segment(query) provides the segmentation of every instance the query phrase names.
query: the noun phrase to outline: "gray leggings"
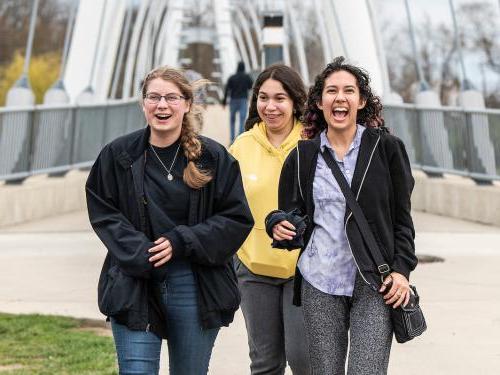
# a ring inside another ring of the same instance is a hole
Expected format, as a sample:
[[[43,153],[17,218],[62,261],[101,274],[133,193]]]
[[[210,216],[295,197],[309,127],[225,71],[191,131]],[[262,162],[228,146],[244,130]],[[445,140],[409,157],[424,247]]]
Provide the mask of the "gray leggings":
[[[241,298],[241,306],[247,329],[251,363],[251,375],[280,375],[284,374],[287,361],[294,375],[311,375],[302,308],[292,305],[293,287],[293,279],[282,279],[257,275],[250,272],[246,266],[235,256],[235,266]]]
[[[371,289],[358,274],[356,280],[352,297],[335,296],[324,293],[315,288],[304,279],[302,285],[302,300],[306,329],[309,338],[312,373],[316,375],[338,375],[345,374],[345,362],[348,353],[347,375],[378,375],[387,373],[390,352],[392,340],[392,324],[390,320],[390,307],[385,304],[381,295]]]

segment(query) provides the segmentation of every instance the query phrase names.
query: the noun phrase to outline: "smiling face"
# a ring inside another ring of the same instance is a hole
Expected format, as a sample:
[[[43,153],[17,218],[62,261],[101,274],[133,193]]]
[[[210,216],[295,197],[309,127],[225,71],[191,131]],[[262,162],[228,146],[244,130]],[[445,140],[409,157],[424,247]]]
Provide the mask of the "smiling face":
[[[357,81],[354,75],[344,70],[340,70],[333,73],[326,78],[322,94],[321,101],[317,103],[318,108],[322,111],[329,128],[335,131],[341,131],[351,129],[356,126],[357,112],[365,106],[366,102],[361,97]]]
[[[162,139],[172,138],[174,141],[180,136],[182,125],[183,117],[190,109],[190,102],[182,98],[176,104],[168,103],[164,97],[157,103],[152,103],[146,98],[143,99],[142,107],[148,124],[151,128],[152,137]],[[146,91],[146,95],[151,94],[155,94],[164,96],[171,95],[176,95],[183,96],[178,86],[172,82],[164,80],[161,78],[155,78],[149,82]]]
[[[261,86],[258,93],[257,102],[257,109],[259,116],[266,124],[269,131],[277,133],[290,131],[293,127],[293,102],[292,100],[279,81],[269,78]]]

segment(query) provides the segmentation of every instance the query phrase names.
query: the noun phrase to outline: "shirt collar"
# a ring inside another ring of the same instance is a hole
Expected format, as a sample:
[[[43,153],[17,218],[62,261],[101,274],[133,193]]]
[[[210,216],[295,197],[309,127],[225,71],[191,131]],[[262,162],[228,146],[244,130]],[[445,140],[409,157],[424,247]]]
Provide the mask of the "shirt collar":
[[[359,147],[361,143],[361,138],[363,133],[366,129],[365,127],[358,124],[356,126],[356,131],[355,136],[348,150],[347,154],[351,152],[353,150],[359,148]],[[320,148],[323,152],[325,148],[329,148],[330,150],[334,151],[333,147],[331,145],[328,140],[326,135],[327,131],[327,129],[326,129],[320,133]]]

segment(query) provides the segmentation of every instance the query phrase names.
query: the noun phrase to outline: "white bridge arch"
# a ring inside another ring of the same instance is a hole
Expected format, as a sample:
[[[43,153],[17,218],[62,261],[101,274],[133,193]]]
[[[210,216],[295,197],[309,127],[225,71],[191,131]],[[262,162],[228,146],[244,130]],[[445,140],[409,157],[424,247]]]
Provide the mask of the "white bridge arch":
[[[317,72],[336,55],[344,55],[370,72],[374,87],[379,95],[387,95],[389,91],[386,63],[369,0],[352,0],[346,1],[316,0],[305,3],[298,0],[259,0],[255,1],[235,0],[80,0],[66,66],[64,82],[73,103],[85,91],[92,94],[92,101],[104,101],[110,98],[124,98],[136,96],[140,82],[147,71],[158,65],[178,66],[185,59],[185,51],[194,43],[205,44],[213,49],[211,61],[202,61],[209,67],[211,80],[221,87],[235,69],[238,61],[244,61],[248,69],[259,72],[263,67],[262,56],[265,42],[263,34],[263,15],[271,13],[283,16],[283,60],[301,73],[306,83],[310,83]]]

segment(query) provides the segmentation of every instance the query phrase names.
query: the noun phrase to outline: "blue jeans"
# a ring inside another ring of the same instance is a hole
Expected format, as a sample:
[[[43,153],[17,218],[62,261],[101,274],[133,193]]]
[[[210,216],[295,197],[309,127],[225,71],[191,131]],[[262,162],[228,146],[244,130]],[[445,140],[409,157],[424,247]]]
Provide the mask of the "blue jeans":
[[[244,124],[246,119],[247,113],[247,98],[231,98],[230,101],[230,143],[232,143],[236,137],[238,135],[244,131]],[[235,129],[236,113],[239,112],[239,131],[235,135]]]
[[[170,375],[207,375],[212,350],[219,328],[206,330],[201,328],[198,312],[196,286],[194,276],[189,263],[182,261],[173,261],[169,268],[166,280],[157,285],[161,292],[162,304],[167,318],[169,363]],[[159,374],[160,354],[162,340],[152,332],[133,331],[111,319],[113,335],[117,352],[120,374]]]

